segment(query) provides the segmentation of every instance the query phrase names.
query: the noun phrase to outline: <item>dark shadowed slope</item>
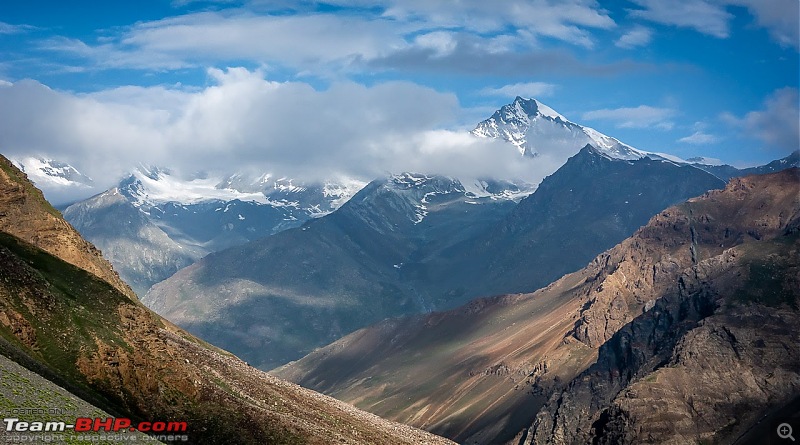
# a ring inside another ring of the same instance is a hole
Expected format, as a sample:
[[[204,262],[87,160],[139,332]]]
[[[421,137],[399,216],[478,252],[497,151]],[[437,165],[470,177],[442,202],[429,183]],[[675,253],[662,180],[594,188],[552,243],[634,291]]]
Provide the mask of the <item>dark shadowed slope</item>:
[[[449,250],[437,258],[430,258],[430,286],[445,295],[461,293],[468,297],[517,292],[529,292],[546,285],[564,274],[581,268],[596,255],[622,241],[647,222],[650,217],[663,209],[710,190],[724,187],[724,183],[706,172],[687,165],[647,158],[632,161],[609,158],[590,146],[586,146],[555,173],[544,180],[535,193],[522,200],[508,216],[490,231]],[[453,306],[449,302],[439,307]]]

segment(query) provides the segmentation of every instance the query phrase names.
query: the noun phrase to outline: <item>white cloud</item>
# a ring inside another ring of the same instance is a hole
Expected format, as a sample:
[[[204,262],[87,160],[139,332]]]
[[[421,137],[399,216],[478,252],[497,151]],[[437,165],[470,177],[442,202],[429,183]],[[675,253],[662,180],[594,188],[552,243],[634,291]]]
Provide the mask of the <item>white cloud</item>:
[[[797,0],[725,0],[729,4],[747,7],[755,17],[758,25],[766,28],[774,39],[782,45],[787,46],[791,46],[797,49],[800,45],[800,4]]]
[[[383,8],[383,13],[350,12],[333,14],[314,12],[308,2],[285,7],[296,11],[292,14],[270,14],[271,3],[253,3],[246,7],[193,13],[147,22],[141,22],[126,28],[106,30],[107,37],[98,43],[58,37],[44,43],[43,48],[79,56],[91,61],[93,69],[124,68],[155,70],[171,70],[188,67],[226,64],[244,60],[299,69],[347,69],[412,49],[432,52],[441,57],[454,51],[459,42],[469,42],[481,51],[492,54],[530,49],[543,37],[589,48],[595,44],[593,30],[613,28],[616,24],[594,0],[551,1],[547,0],[490,2],[469,0],[460,3],[457,9],[446,3],[412,0],[392,0],[369,2],[343,0],[333,3],[348,7]]]
[[[621,36],[615,43],[615,45],[621,48],[630,49],[648,45],[652,39],[652,30],[648,28],[640,26],[636,26]]]
[[[433,50],[436,56],[442,56],[447,55],[453,52],[457,45],[456,39],[453,33],[442,31],[437,31],[419,35],[414,40],[415,45],[420,48]]]
[[[679,142],[697,145],[713,144],[719,141],[719,139],[717,136],[706,133],[699,130],[688,136],[678,139],[678,143]]]
[[[575,0],[563,1],[543,0],[488,2],[481,0],[461,0],[456,8],[448,2],[433,2],[426,0],[387,0],[380,2],[366,2],[355,0],[341,0],[332,2],[342,5],[353,5],[360,6],[380,4],[386,8],[384,15],[402,21],[419,21],[432,28],[461,28],[479,33],[488,33],[502,31],[509,26],[519,29],[526,29],[536,34],[583,46],[591,46],[593,42],[587,29],[611,29],[616,24],[595,0]]]
[[[613,122],[618,128],[655,128],[665,130],[671,129],[675,124],[669,119],[676,115],[676,110],[669,108],[661,108],[644,105],[636,107],[626,107],[614,109],[602,109],[590,111],[583,114],[583,119],[588,120],[604,120]]]
[[[7,34],[15,34],[22,33],[30,31],[37,29],[36,27],[29,25],[17,25],[11,24],[4,22],[0,22],[0,35]]]
[[[58,37],[45,42],[42,48],[77,55],[93,61],[96,68],[126,68],[160,70],[171,70],[189,66],[214,64],[220,61],[251,60],[264,63],[273,62],[299,68],[335,63],[345,65],[357,58],[374,58],[396,47],[403,47],[409,44],[394,30],[397,25],[387,20],[364,20],[356,17],[328,15],[293,15],[271,16],[257,15],[241,10],[222,12],[202,12],[135,24],[110,41],[92,45],[80,40]]]
[[[763,143],[765,148],[783,151],[792,151],[800,148],[800,112],[798,105],[800,97],[796,88],[787,87],[775,91],[765,99],[762,109],[750,112],[740,118],[726,112],[721,116],[722,120],[733,127],[746,137],[755,137]]]
[[[727,12],[724,6],[715,1],[705,0],[675,0],[667,2],[656,0],[632,0],[643,8],[630,11],[632,16],[667,25],[692,28],[699,32],[721,38],[726,38],[729,34],[729,22],[734,16]]]
[[[334,83],[325,90],[316,90],[306,83],[268,81],[261,72],[235,67],[224,71],[213,69],[208,72],[213,84],[197,92],[163,87],[124,87],[91,94],[78,94],[56,91],[29,79],[0,89],[0,147],[7,156],[39,154],[72,164],[95,180],[99,186],[108,186],[138,163],[168,166],[183,172],[210,171],[231,172],[246,166],[305,179],[317,179],[339,175],[369,180],[387,173],[407,170],[454,175],[487,176],[536,180],[549,172],[546,160],[529,167],[511,145],[444,129],[454,124],[459,108],[456,96],[405,82],[390,82],[368,87],[350,82]]]
[[[800,3],[796,0],[675,0],[667,2],[658,0],[631,0],[643,8],[629,11],[632,16],[667,25],[691,28],[699,32],[721,38],[727,38],[730,34],[730,23],[734,16],[726,9],[731,6],[746,7],[755,18],[758,25],[767,29],[772,37],[782,45],[797,48],[800,44],[800,20]]]
[[[487,96],[495,96],[512,98],[519,96],[531,98],[551,96],[558,87],[554,84],[543,82],[528,82],[526,83],[519,83],[507,85],[497,88],[486,88],[480,91],[481,94]]]

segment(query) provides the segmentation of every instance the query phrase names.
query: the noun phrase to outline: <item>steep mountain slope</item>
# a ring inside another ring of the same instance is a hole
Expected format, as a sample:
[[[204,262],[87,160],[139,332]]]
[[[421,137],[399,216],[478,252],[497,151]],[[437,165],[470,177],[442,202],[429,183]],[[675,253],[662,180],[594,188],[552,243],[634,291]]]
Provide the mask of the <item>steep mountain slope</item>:
[[[75,232],[41,199],[24,201],[25,207],[18,206],[19,199],[1,202],[0,212],[12,212],[20,218],[4,226],[0,236],[0,352],[107,412],[140,420],[186,421],[191,443],[310,443],[392,444],[397,443],[452,443],[440,438],[360,412],[350,406],[262,373],[227,353],[211,347],[165,321],[103,280],[9,233],[19,224],[44,226],[60,222],[49,234],[60,239],[69,239]],[[27,191],[36,190],[18,174],[15,183]],[[101,259],[95,250],[85,254]]]
[[[235,248],[212,254],[152,288],[144,300],[148,306],[194,333],[234,352],[260,368],[270,368],[297,358],[354,330],[389,316],[428,311],[437,303],[429,300],[426,293],[406,277],[414,272],[416,258],[436,255],[451,245],[473,236],[496,222],[514,206],[508,197],[521,191],[511,183],[486,184],[486,188],[495,191],[480,196],[466,190],[458,180],[437,176],[404,174],[372,182],[334,213],[293,229]]]
[[[691,265],[679,271],[678,279],[664,287],[656,301],[642,299],[634,285],[627,283],[614,295],[608,292],[590,301],[572,332],[573,337],[590,345],[601,345],[597,362],[576,378],[560,393],[556,393],[539,413],[530,435],[530,443],[620,443],[705,441],[730,444],[757,427],[767,417],[796,404],[800,397],[800,336],[795,328],[800,321],[800,170],[795,168],[776,174],[733,180],[727,189],[690,202],[673,214],[663,214],[650,225],[679,232],[687,248],[668,259],[681,265],[688,259]]]
[[[463,293],[466,297],[531,291],[546,285],[564,274],[581,268],[597,254],[628,237],[654,214],[667,207],[709,190],[725,187],[722,181],[694,167],[648,157],[633,161],[616,159],[608,156],[602,151],[587,145],[552,175],[546,178],[534,193],[522,200],[506,218],[488,232],[446,251],[444,256],[429,259],[428,269],[431,285],[440,294]]]
[[[301,224],[307,220],[333,211],[364,185],[352,180],[312,185],[295,185],[292,180],[264,175],[230,175],[220,179],[206,176],[183,178],[169,170],[142,166],[112,189],[70,206],[64,212],[64,217],[79,230],[81,234],[101,249],[126,282],[130,283],[138,295],[144,295],[151,286],[209,253],[257,239]]]
[[[725,444],[755,424],[760,416],[800,396],[800,352],[794,327],[799,320],[800,286],[800,172],[797,168],[774,174],[732,180],[727,187],[660,212],[630,238],[594,259],[585,269],[567,275],[535,293],[482,299],[451,311],[386,322],[358,331],[273,373],[389,418],[424,428],[463,443],[589,443],[596,439],[601,443],[718,440]]]
[[[33,186],[25,174],[7,159],[0,154],[0,219],[0,231],[6,232],[34,245],[78,267],[91,273],[108,282],[125,295],[135,299],[133,292],[119,277],[108,262],[98,255],[96,248],[81,237],[44,198],[40,190]]]

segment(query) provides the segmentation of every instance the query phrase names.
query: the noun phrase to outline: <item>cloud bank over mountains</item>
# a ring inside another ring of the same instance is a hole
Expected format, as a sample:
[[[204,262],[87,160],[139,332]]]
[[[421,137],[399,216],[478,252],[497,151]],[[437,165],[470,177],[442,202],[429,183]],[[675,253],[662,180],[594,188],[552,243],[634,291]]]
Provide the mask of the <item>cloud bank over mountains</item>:
[[[336,82],[323,91],[301,82],[274,82],[266,79],[261,71],[242,68],[209,69],[210,86],[195,91],[160,87],[122,87],[89,94],[60,93],[30,79],[0,88],[0,146],[10,147],[9,156],[40,153],[75,165],[99,183],[110,184],[139,162],[168,166],[186,174],[212,169],[220,172],[240,170],[243,166],[309,180],[342,175],[369,180],[390,172],[410,171],[472,177],[541,179],[537,169],[553,171],[545,159],[531,164],[505,143],[473,137],[462,131],[447,130],[455,123],[460,108],[456,96],[407,82],[386,82],[369,87],[351,82]]]

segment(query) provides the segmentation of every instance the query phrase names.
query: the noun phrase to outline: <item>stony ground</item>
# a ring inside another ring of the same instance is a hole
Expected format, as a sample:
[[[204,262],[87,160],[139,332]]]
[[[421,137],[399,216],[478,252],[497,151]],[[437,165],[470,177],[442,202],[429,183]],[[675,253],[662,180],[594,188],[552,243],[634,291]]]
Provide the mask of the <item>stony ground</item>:
[[[62,421],[71,425],[77,417],[108,418],[110,414],[78,398],[65,389],[34,373],[0,354],[0,412],[3,418],[17,418],[21,421],[33,422]],[[8,433],[3,426],[0,430],[0,443],[25,443],[30,444],[47,443],[45,438],[31,438],[35,433]],[[100,440],[100,433],[75,433],[85,440],[71,439],[72,433],[60,435],[65,440],[55,443],[85,443],[112,444],[120,442]],[[125,433],[136,438],[127,443],[137,443],[158,444],[162,443],[142,433]]]

